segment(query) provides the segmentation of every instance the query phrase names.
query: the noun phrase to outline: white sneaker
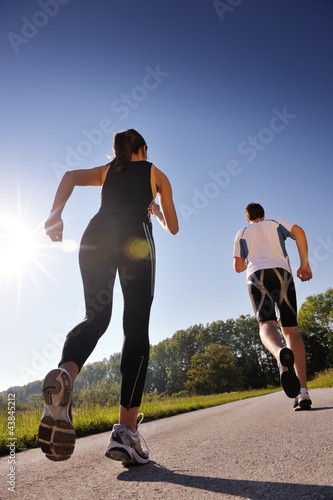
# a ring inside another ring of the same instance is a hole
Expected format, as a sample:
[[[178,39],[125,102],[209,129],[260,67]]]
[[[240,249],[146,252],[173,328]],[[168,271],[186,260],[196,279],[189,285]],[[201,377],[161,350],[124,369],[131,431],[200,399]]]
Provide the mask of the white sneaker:
[[[296,411],[309,410],[311,409],[312,402],[307,391],[303,391],[295,398],[294,403],[294,410]]]
[[[149,451],[145,441],[140,434],[138,430],[134,433],[129,430],[124,424],[114,424],[111,434],[109,442],[106,449],[105,456],[111,459],[121,461],[123,465],[141,465],[149,462]],[[139,423],[141,423],[143,419],[143,414],[140,414],[141,419]]]
[[[70,375],[66,370],[60,369],[54,369],[47,374],[44,380],[43,385],[44,411],[39,428],[38,437],[41,448],[48,459],[55,461],[60,461],[69,459],[74,450],[76,435],[72,423],[72,416],[71,412],[72,402],[72,383]]]

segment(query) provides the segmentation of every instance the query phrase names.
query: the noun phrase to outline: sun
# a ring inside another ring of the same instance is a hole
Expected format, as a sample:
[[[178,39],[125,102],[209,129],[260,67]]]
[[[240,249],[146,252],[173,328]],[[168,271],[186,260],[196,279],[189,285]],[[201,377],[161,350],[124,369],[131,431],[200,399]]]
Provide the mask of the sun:
[[[54,243],[45,243],[44,239],[45,237],[44,230],[41,225],[31,229],[25,220],[19,217],[8,217],[0,216],[0,276],[6,274],[21,274],[24,270],[29,271],[34,264],[41,267],[40,257],[46,255],[45,250],[46,247],[54,247]],[[66,253],[76,251],[78,247],[76,241],[65,239],[59,246],[60,250]]]
[[[33,234],[27,227],[23,220],[16,218],[12,218],[0,216],[0,274],[4,274],[20,272],[25,268],[33,261],[37,249],[37,245]]]
[[[61,289],[59,281],[53,271],[52,266],[52,262],[62,260],[63,253],[68,253],[75,252],[78,247],[77,242],[70,240],[64,240],[59,244],[47,241],[48,239],[45,233],[43,222],[39,222],[36,226],[32,226],[27,217],[21,216],[18,214],[15,216],[8,216],[0,215],[0,278],[4,295],[7,298],[15,294],[17,298],[18,306],[24,294],[27,290],[32,290],[32,286],[39,293],[43,300],[47,301],[45,294],[45,278]]]

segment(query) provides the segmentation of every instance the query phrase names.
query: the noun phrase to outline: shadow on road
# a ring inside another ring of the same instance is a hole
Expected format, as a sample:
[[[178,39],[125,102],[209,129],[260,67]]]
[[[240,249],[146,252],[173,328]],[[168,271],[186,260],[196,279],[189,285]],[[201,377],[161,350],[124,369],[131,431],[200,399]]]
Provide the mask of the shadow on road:
[[[310,411],[312,412],[316,411],[327,410],[332,410],[333,408],[332,406],[328,406],[330,407],[317,407],[313,408],[313,406]]]
[[[327,486],[307,484],[284,483],[265,481],[257,481],[233,479],[225,479],[217,477],[209,477],[187,474],[182,471],[172,471],[152,461],[143,467],[131,467],[118,475],[118,480],[124,481],[147,482],[173,484],[184,486],[191,488],[229,495],[233,495],[251,500],[260,500],[266,498],[274,498],[274,500],[285,500],[292,497],[315,500],[333,499],[333,486]]]

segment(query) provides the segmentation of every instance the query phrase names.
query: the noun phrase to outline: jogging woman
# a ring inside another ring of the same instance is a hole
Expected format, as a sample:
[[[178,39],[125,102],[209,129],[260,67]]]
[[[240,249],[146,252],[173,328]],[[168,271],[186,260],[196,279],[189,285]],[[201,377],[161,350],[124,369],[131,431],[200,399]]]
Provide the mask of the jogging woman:
[[[110,323],[115,278],[118,273],[124,299],[123,323],[124,341],[121,356],[121,385],[119,422],[113,427],[106,453],[107,457],[121,461],[125,464],[136,463],[143,464],[149,462],[149,452],[138,431],[138,414],[144,387],[149,357],[149,339],[148,332],[150,312],[154,291],[155,265],[155,250],[152,232],[151,215],[155,216],[166,231],[172,234],[178,233],[178,219],[173,201],[171,184],[165,174],[147,160],[147,145],[142,136],[133,128],[115,135],[113,148],[115,156],[111,162],[106,165],[89,169],[69,171],[65,173],[58,187],[50,215],[45,224],[46,233],[53,242],[62,242],[63,229],[62,212],[75,186],[101,186],[101,208],[89,223],[82,237],[79,253],[79,264],[83,282],[86,312],[85,318],[68,333],[58,367],[47,374],[43,383],[44,411],[39,430],[39,440],[42,450],[49,459],[57,461],[69,459],[74,449],[75,437],[71,414],[73,382]],[[157,194],[159,199],[159,205],[154,202]]]

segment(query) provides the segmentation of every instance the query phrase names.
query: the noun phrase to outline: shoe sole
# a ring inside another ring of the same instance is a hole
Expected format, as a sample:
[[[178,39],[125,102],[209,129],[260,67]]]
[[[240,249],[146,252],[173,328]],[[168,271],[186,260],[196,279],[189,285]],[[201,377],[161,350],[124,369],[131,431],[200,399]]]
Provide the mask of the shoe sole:
[[[304,411],[311,410],[311,406],[312,402],[309,400],[303,400],[295,406],[294,407],[294,411]]]
[[[129,447],[116,446],[104,452],[106,457],[117,461],[121,461],[123,465],[143,465],[149,462],[149,458],[145,459],[141,458],[133,449]]]
[[[47,406],[47,415],[42,418],[39,428],[38,437],[41,449],[48,459],[55,461],[61,461],[69,459],[74,450],[76,435],[68,414],[68,408],[71,398],[71,381],[69,375],[64,370],[56,369],[48,373],[43,384],[43,395],[44,401]]]
[[[117,461],[121,461],[124,465],[132,462],[132,459],[125,449],[119,448],[114,448],[110,450],[105,452],[106,457]]]
[[[286,368],[286,370],[280,372],[280,378],[282,387],[284,391],[289,398],[294,398],[298,396],[301,387],[300,382],[295,372],[294,367],[294,357],[293,353],[291,349],[285,347],[280,350],[279,357],[280,363],[283,368]]]

